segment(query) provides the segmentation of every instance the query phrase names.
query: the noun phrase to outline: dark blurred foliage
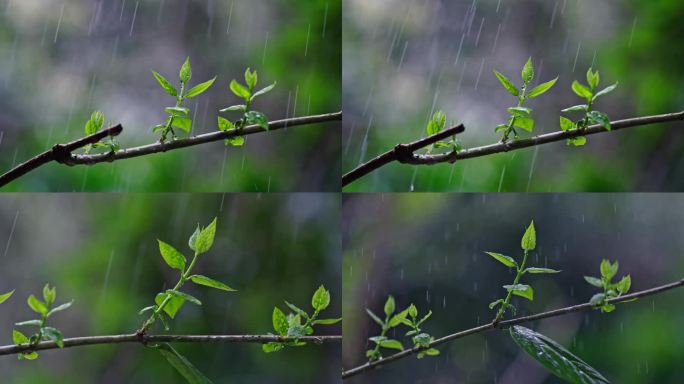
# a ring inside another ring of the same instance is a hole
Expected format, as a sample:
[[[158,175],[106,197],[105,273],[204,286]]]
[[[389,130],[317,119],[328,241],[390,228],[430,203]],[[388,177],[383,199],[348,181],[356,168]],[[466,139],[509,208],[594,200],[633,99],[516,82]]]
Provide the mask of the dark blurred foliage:
[[[573,80],[585,81],[586,69],[593,65],[600,71],[603,87],[619,80],[618,90],[598,101],[596,108],[605,111],[614,119],[681,111],[684,107],[684,69],[678,48],[683,31],[684,4],[680,1],[646,1],[628,0],[604,2],[565,0],[478,1],[474,0],[445,1],[351,0],[345,3],[343,41],[345,62],[343,71],[345,123],[343,129],[343,167],[346,171],[401,142],[412,141],[424,135],[427,118],[436,109],[446,110],[449,119],[466,124],[466,133],[460,138],[467,148],[496,142],[501,136],[493,132],[495,126],[505,121],[507,107],[514,105],[515,99],[502,88],[492,73],[495,68],[518,82],[520,70],[528,56],[533,56],[539,82],[561,76],[552,90],[530,103],[537,121],[536,134],[558,130],[560,109],[578,104],[580,100],[569,88]],[[677,191],[684,187],[684,153],[682,122],[647,126],[588,137],[588,144],[582,148],[567,147],[563,142],[465,161],[460,164],[416,167],[393,163],[349,186],[348,191]]]
[[[275,304],[285,311],[284,299],[304,308],[310,308],[311,295],[321,283],[331,291],[332,301],[326,314],[332,317],[341,315],[340,246],[340,202],[335,196],[323,194],[271,195],[251,194],[220,195],[170,194],[20,194],[0,195],[0,253],[3,267],[0,271],[0,290],[16,289],[14,296],[0,307],[1,344],[10,344],[13,323],[31,318],[33,314],[25,302],[29,294],[38,294],[46,281],[57,287],[58,303],[74,299],[73,308],[55,315],[49,320],[68,337],[134,332],[144,320],[137,310],[152,303],[154,295],[178,281],[177,271],[169,269],[159,254],[157,238],[169,243],[189,256],[188,238],[198,223],[205,225],[215,216],[219,217],[214,247],[198,261],[195,271],[227,283],[239,292],[229,293],[188,283],[182,289],[203,301],[203,306],[185,305],[174,320],[171,332],[177,334],[264,334],[272,332],[271,315]],[[79,347],[41,352],[38,361],[17,361],[16,356],[4,356],[0,361],[3,383],[181,383],[185,382],[156,351],[134,344]],[[340,371],[340,344],[314,345],[266,355],[258,344],[201,343],[173,345],[216,383],[295,383],[336,382]],[[318,334],[339,334],[341,326],[320,326]],[[155,325],[155,333],[164,332]]]
[[[365,307],[380,312],[388,294],[394,295],[400,311],[413,302],[422,314],[430,308],[434,313],[423,329],[438,337],[486,323],[493,319],[495,313],[486,306],[506,293],[501,285],[510,284],[515,275],[510,270],[482,252],[489,250],[521,258],[520,238],[532,218],[537,228],[537,249],[531,254],[529,265],[561,269],[558,275],[526,275],[523,279],[535,289],[535,301],[514,298],[520,316],[586,302],[598,290],[583,281],[583,275],[597,276],[601,258],[620,261],[619,275],[631,274],[633,292],[682,279],[684,242],[682,236],[684,197],[667,194],[441,194],[347,195],[343,203],[343,366],[347,369],[364,362],[367,336],[377,335],[378,327],[365,312]],[[684,356],[684,341],[679,335],[684,313],[681,304],[684,290],[680,288],[666,293],[619,305],[614,313],[584,312],[524,324],[558,341],[616,383],[681,383],[684,379],[680,364]],[[550,383],[560,382],[516,346],[505,331],[491,331],[442,345],[440,356],[421,360],[411,357],[358,376],[349,383]],[[404,331],[390,336],[402,337]]]
[[[257,101],[254,107],[266,113],[273,120],[290,117],[339,111],[341,107],[341,2],[337,0],[312,0],[252,1],[226,0],[191,1],[169,0],[142,1],[128,0],[105,1],[87,0],[0,0],[0,169],[5,170],[58,142],[64,142],[83,136],[83,127],[93,109],[102,109],[109,123],[122,123],[125,131],[119,139],[123,148],[154,142],[159,138],[150,129],[164,119],[164,109],[175,101],[159,87],[149,71],[154,69],[176,83],[178,70],[187,55],[191,58],[193,72],[192,85],[218,75],[217,82],[209,91],[188,103],[195,118],[193,134],[215,131],[217,111],[239,101],[227,88],[231,79],[242,80],[246,66],[257,69],[262,87],[277,81],[275,90]],[[58,164],[49,165],[8,186],[8,190],[29,191],[338,191],[340,174],[339,123],[333,122],[250,136],[244,148],[226,148],[219,142],[167,153],[88,167],[67,168]]]

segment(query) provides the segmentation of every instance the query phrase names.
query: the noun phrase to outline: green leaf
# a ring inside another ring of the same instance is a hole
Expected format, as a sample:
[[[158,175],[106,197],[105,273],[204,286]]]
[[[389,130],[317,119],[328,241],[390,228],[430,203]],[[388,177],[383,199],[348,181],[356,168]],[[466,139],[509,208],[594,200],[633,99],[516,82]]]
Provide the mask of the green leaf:
[[[39,355],[38,354],[37,352],[33,351],[34,352],[22,353],[19,355],[19,359],[33,360],[37,359]]]
[[[252,89],[256,86],[258,79],[257,73],[255,69],[255,71],[250,71],[250,68],[247,68],[244,75],[245,81],[247,85],[250,89]]]
[[[212,246],[214,241],[216,228],[217,218],[214,218],[212,222],[206,227],[199,230],[199,226],[198,228],[190,239],[189,245],[191,249],[200,254],[207,252]]]
[[[384,322],[376,315],[369,309],[366,309],[366,311],[371,318],[380,326],[382,327],[384,326]]]
[[[176,97],[177,95],[177,90],[171,84],[167,79],[152,69],[152,73],[155,78],[160,85],[166,92],[172,96]]]
[[[155,298],[155,302],[159,307],[168,296],[169,298],[166,304],[163,308],[163,311],[168,314],[171,319],[173,319],[180,308],[181,308],[185,301],[184,299],[178,296],[172,295],[165,293],[158,293]]]
[[[521,72],[521,76],[522,80],[526,83],[529,83],[534,77],[534,68],[532,63],[532,59],[530,56],[525,64]]]
[[[592,91],[577,81],[572,82],[572,90],[579,96],[586,99],[588,101],[592,99],[593,95]]]
[[[515,295],[526,298],[532,302],[534,294],[532,287],[528,285],[522,284],[516,284],[514,285],[506,285],[502,286],[507,290],[510,291]]]
[[[70,308],[73,303],[73,299],[72,301],[62,304],[52,309],[47,313],[47,317],[49,317],[55,313],[58,312],[65,310],[69,308]]]
[[[176,116],[185,116],[191,111],[187,108],[182,107],[178,107],[172,106],[174,107],[169,107],[165,108],[165,112],[166,112],[171,115]]]
[[[56,288],[54,287],[51,288],[49,284],[45,284],[43,288],[43,297],[45,301],[47,308],[48,306],[49,308],[56,298]]]
[[[514,341],[529,355],[540,363],[550,372],[562,379],[570,383],[583,384],[609,384],[609,381],[593,368],[563,347],[554,341],[546,337],[527,328],[519,326],[514,326],[510,328],[510,334]]]
[[[417,317],[418,316],[418,312],[417,309],[413,303],[409,306],[408,310],[408,314],[413,318]]]
[[[100,111],[94,111],[91,116],[85,127],[85,131],[86,135],[90,135],[95,133],[103,127],[104,121],[104,114]]]
[[[197,305],[202,305],[201,301],[189,294],[176,290],[170,289],[165,291],[173,297],[181,298],[182,299],[190,302]]]
[[[563,131],[567,131],[576,128],[576,126],[574,122],[562,116],[560,116],[560,127]]]
[[[593,286],[600,288],[603,288],[603,281],[600,279],[595,277],[585,276],[584,277],[585,281],[586,281]]]
[[[157,306],[155,305],[151,305],[153,306],[148,306],[143,308],[139,311],[139,315],[141,315],[146,312],[156,309]]]
[[[603,303],[606,297],[607,296],[603,293],[597,293],[591,297],[590,302],[591,305],[595,306],[599,305]]]
[[[285,348],[284,344],[283,343],[275,342],[268,342],[270,343],[263,344],[262,347],[263,352],[267,353],[271,353],[279,351]]]
[[[29,320],[15,323],[16,326],[41,326],[43,321],[36,319],[32,320]]]
[[[489,309],[493,309],[495,307],[500,304],[503,304],[505,302],[504,299],[499,299],[494,301],[489,304]]]
[[[592,123],[595,123],[600,125],[604,128],[609,131],[611,130],[611,124],[610,119],[608,115],[602,112],[598,111],[591,111],[587,113],[587,115]]]
[[[42,332],[44,336],[45,336],[49,339],[55,341],[56,345],[61,348],[63,348],[64,347],[63,338],[61,331],[53,327],[52,327],[47,326],[42,328]]]
[[[242,98],[246,100],[249,100],[251,96],[250,92],[246,87],[234,80],[232,80],[229,86],[231,91],[237,96]]]
[[[432,315],[432,311],[430,309],[427,314],[419,321],[418,322],[417,324],[420,325],[424,322]]]
[[[10,292],[0,295],[0,304],[4,302],[10,298],[13,294],[14,292],[14,290],[10,291]]]
[[[272,322],[274,330],[280,335],[286,335],[289,327],[287,317],[278,307],[274,307],[272,315]]]
[[[600,91],[593,96],[593,100],[596,100],[598,97],[603,96],[615,90],[618,85],[617,81],[615,84],[611,85]]]
[[[405,320],[408,313],[408,308],[391,317],[388,323],[389,327],[392,328],[404,323]]]
[[[382,341],[379,343],[382,348],[392,349],[399,350],[403,350],[403,346],[401,342],[397,340],[392,339],[389,339]]]
[[[159,250],[161,255],[166,263],[172,268],[184,271],[186,266],[186,257],[172,246],[158,239]]]
[[[254,93],[251,97],[250,101],[252,101],[257,97],[265,94],[271,91],[276,85],[275,81],[274,83]]]
[[[615,306],[615,305],[609,303],[605,303],[601,308],[601,311],[607,313],[614,311],[616,307]]]
[[[547,82],[541,84],[532,89],[528,94],[527,92],[526,98],[529,99],[534,98],[544,93],[554,86],[558,79],[558,77],[556,77],[556,78]]]
[[[587,110],[588,109],[587,105],[576,105],[562,110],[562,112],[583,112]]]
[[[233,112],[239,111],[242,112],[246,111],[246,105],[235,105],[219,110],[220,113]]]
[[[585,145],[587,141],[586,137],[582,136],[577,136],[579,137],[570,138],[566,140],[567,145],[580,146],[581,146]]]
[[[173,117],[169,117],[166,121],[167,123],[173,119],[172,124],[173,127],[178,128],[186,132],[190,132],[192,128],[192,119],[185,117],[175,116]]]
[[[506,110],[510,113],[515,116],[522,117],[526,117],[530,115],[532,111],[532,109],[523,107],[511,107]]]
[[[192,76],[192,72],[189,57],[187,57],[180,70],[179,73],[180,80],[185,83],[186,83],[190,80]]]
[[[617,261],[613,263],[606,259],[603,259],[600,265],[600,269],[601,275],[606,281],[610,281],[617,273],[619,267],[619,263]]]
[[[628,292],[630,290],[631,286],[631,279],[630,275],[625,275],[627,276],[623,276],[621,280],[617,283],[617,288],[619,292],[620,290],[620,294],[624,294]]]
[[[163,326],[166,331],[170,330],[169,320],[168,320],[164,314],[165,313],[160,312],[158,313],[156,312],[152,314],[161,322]]]
[[[224,144],[226,145],[237,146],[243,146],[245,143],[245,138],[242,136],[233,136],[235,137],[230,137],[224,140]]]
[[[503,264],[508,267],[517,267],[517,263],[513,258],[499,253],[491,252],[484,252],[489,255]]]
[[[257,111],[250,111],[245,114],[246,121],[248,125],[257,125],[266,130],[269,130],[268,120],[265,114]]]
[[[197,284],[214,288],[222,290],[229,292],[236,291],[236,290],[223,283],[208,277],[201,275],[193,275],[189,277],[191,281]]]
[[[15,330],[13,330],[12,335],[13,343],[17,345],[25,344],[29,343],[29,338],[22,333],[22,332]]]
[[[436,356],[440,354],[440,351],[434,348],[431,348],[423,352],[424,353],[429,356]]]
[[[292,310],[299,315],[304,318],[308,320],[309,316],[305,311],[291,303],[290,303],[287,301],[285,301],[286,305]]]
[[[45,303],[37,298],[33,295],[33,294],[29,296],[27,301],[28,305],[33,311],[38,313],[42,315],[46,315],[48,311],[48,309]]]
[[[318,311],[321,311],[327,308],[330,302],[330,295],[329,291],[327,291],[323,285],[320,285],[313,295],[311,300],[311,304],[314,309]]]
[[[385,305],[384,306],[384,313],[388,316],[392,315],[395,311],[396,307],[394,298],[390,295],[386,301]]]
[[[212,382],[201,372],[183,356],[180,354],[168,344],[164,343],[157,346],[156,347],[169,364],[176,369],[177,372],[190,384],[211,384]]]
[[[586,75],[587,82],[589,86],[592,90],[595,90],[599,83],[600,79],[599,73],[598,71],[594,72],[593,73],[592,68],[589,68]]]
[[[184,99],[188,99],[199,95],[204,92],[210,87],[212,86],[216,79],[216,77],[214,77],[214,78],[207,81],[199,84],[190,89],[184,96]]]
[[[514,96],[519,96],[519,91],[516,87],[511,81],[498,71],[494,71],[494,73],[497,78],[504,87],[505,88]]]
[[[536,233],[533,220],[530,224],[527,228],[521,240],[521,246],[523,250],[529,251],[535,249],[536,245]]]
[[[311,323],[314,325],[320,324],[321,325],[332,325],[342,321],[342,318],[338,318],[334,319],[321,319],[315,320]]]
[[[220,131],[227,131],[235,128],[235,125],[230,121],[220,116],[217,117],[218,123],[218,127]]]
[[[508,125],[504,124],[500,124],[495,127],[495,133],[497,133],[504,130],[508,129]]]
[[[547,268],[529,267],[524,270],[524,273],[541,274],[552,274],[559,273],[562,271]]]
[[[446,114],[441,110],[435,112],[432,118],[429,122],[426,130],[428,136],[433,135],[441,131],[445,127],[446,121]]]
[[[514,126],[522,129],[529,132],[532,132],[534,128],[535,123],[533,119],[528,117],[516,117],[515,119]]]

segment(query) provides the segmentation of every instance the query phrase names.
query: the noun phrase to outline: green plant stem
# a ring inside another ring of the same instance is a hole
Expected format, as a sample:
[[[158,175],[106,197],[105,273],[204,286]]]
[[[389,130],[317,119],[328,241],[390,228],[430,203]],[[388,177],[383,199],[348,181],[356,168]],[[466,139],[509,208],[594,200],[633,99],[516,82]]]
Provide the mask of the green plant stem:
[[[176,136],[172,126],[174,120],[175,116],[172,114],[169,119],[160,139],[161,142],[164,142],[169,131],[175,140]],[[183,97],[185,86],[185,82],[181,81],[180,85],[180,89],[176,99],[176,107],[178,108],[182,107]]]
[[[511,132],[513,132],[517,138],[517,133],[514,128],[514,124],[516,120],[517,116],[512,116],[509,122],[509,124],[500,142],[506,142]],[[522,87],[521,92],[518,98],[518,103],[516,107],[521,108],[525,100],[525,96],[526,90],[528,84],[524,83]]]
[[[513,289],[509,290],[503,303],[499,309],[495,318],[493,322],[497,323],[500,321],[509,305],[512,295]],[[529,252],[525,249],[523,260],[521,264],[517,269],[517,274],[512,285],[516,285],[519,283],[520,279],[524,273],[524,270],[528,256]]]
[[[138,333],[143,334],[147,331],[152,324],[156,321],[156,318],[161,312],[171,299],[171,295],[166,293],[166,296],[162,302],[156,309],[154,309],[152,314],[143,324],[143,325],[139,331],[138,329]],[[198,259],[199,254],[196,251],[190,264],[182,274],[173,289],[174,291],[178,291],[188,279],[190,274]]]

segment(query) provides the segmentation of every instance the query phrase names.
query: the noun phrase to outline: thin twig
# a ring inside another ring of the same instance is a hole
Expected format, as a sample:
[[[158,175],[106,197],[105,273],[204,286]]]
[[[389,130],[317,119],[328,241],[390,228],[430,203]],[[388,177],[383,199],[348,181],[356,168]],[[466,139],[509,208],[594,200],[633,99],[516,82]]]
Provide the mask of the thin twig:
[[[276,335],[151,335],[134,333],[132,334],[111,335],[68,338],[63,340],[65,348],[90,345],[128,343],[138,343],[145,344],[149,343],[176,342],[212,342],[235,343],[257,343],[280,342],[294,341],[295,339]],[[39,350],[54,349],[59,348],[54,341],[43,341],[34,346],[28,344],[0,346],[0,355],[8,355]],[[295,338],[299,341],[308,342],[319,344],[330,342],[340,342],[343,336],[337,335],[332,336],[306,336]]]
[[[118,135],[121,131],[120,125],[68,144],[59,144],[47,151],[17,166],[0,177],[0,187],[1,187],[32,170],[52,161],[68,165],[90,165],[153,154],[222,140],[234,137],[250,135],[262,132],[332,121],[341,120],[342,112],[332,113],[279,120],[269,122],[269,130],[255,125],[248,126],[240,130],[218,131],[162,143],[157,143],[124,149],[118,151],[99,154],[71,154],[71,152],[83,146],[96,142],[109,135]],[[58,156],[55,148],[61,151]],[[78,146],[72,145],[79,142]],[[116,128],[116,134],[112,134]]]
[[[565,315],[570,313],[588,310],[597,308],[588,302],[582,304],[566,307],[532,315],[505,320],[495,323],[490,323],[452,334],[437,339],[430,343],[429,347],[407,349],[379,360],[367,363],[342,372],[342,378],[348,378],[366,371],[378,368],[394,361],[416,354],[421,351],[427,349],[458,339],[471,335],[485,332],[491,330],[536,320]],[[684,286],[684,279],[671,283],[610,299],[606,300],[609,303],[618,303],[657,294],[666,291],[679,287]]]
[[[429,165],[443,163],[451,163],[460,160],[479,157],[560,141],[579,136],[591,135],[608,131],[600,125],[592,125],[583,130],[558,131],[529,138],[487,145],[443,154],[431,155],[415,155],[410,163],[416,165]],[[658,123],[684,120],[684,111],[681,112],[634,118],[615,121],[611,123],[612,131]],[[343,176],[343,187],[356,180],[396,159],[390,159],[384,158],[390,151],[371,160],[359,166]]]
[[[353,170],[343,175],[342,185],[344,186],[373,171],[385,165],[394,161],[398,161],[402,163],[413,164],[415,159],[419,156],[412,153],[417,150],[423,148],[454,135],[464,132],[465,128],[462,124],[456,126],[407,144],[398,144],[393,149],[382,154],[357,167]]]

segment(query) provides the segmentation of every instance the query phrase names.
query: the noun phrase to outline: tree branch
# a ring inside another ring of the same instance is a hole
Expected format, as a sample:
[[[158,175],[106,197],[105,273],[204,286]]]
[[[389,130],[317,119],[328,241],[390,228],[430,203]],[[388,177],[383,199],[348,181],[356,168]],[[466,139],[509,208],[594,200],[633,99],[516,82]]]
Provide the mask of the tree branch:
[[[285,342],[295,340],[295,338],[291,338],[275,335],[152,335],[133,333],[132,334],[110,335],[68,338],[63,340],[65,348],[90,345],[104,344],[137,343],[145,344],[150,343],[173,342],[213,342],[236,343],[252,343]],[[0,346],[0,355],[8,355],[33,351],[59,348],[54,341],[43,341],[34,346],[28,344]],[[343,336],[335,335],[333,336],[305,336],[296,338],[296,340],[308,342],[319,344],[331,342],[340,342]]]
[[[241,130],[217,131],[168,142],[151,144],[124,149],[114,152],[87,155],[72,154],[71,152],[86,145],[99,141],[105,137],[118,135],[122,129],[120,125],[83,138],[67,144],[57,144],[50,150],[40,154],[17,166],[0,177],[0,187],[47,163],[54,161],[68,165],[91,165],[104,162],[110,162],[183,148],[226,139],[233,137],[250,135],[262,132],[332,121],[342,120],[342,112],[332,113],[279,120],[269,122],[269,129],[267,130],[255,125],[248,126]]]
[[[594,309],[596,308],[588,302],[581,304],[527,316],[504,320],[497,323],[493,322],[445,336],[435,340],[430,343],[429,347],[423,348],[414,347],[375,361],[367,363],[351,369],[342,372],[342,378],[348,378],[369,370],[379,368],[387,364],[412,355],[424,350],[458,339],[471,335],[485,332],[491,330],[536,320],[565,315],[570,313]],[[614,298],[606,300],[609,303],[618,303],[657,294],[679,287],[684,286],[684,279],[671,283]]]
[[[436,155],[414,155],[410,164],[419,165],[430,165],[442,163],[452,163],[458,160],[480,157],[559,141],[580,136],[591,135],[608,131],[600,125],[592,125],[583,130],[558,131],[529,138],[503,143],[503,142]],[[612,131],[658,123],[684,120],[684,111],[681,112],[627,119],[611,122]],[[359,166],[343,176],[343,187],[356,180],[396,159],[397,158],[389,158],[389,154],[394,151],[389,151]]]

